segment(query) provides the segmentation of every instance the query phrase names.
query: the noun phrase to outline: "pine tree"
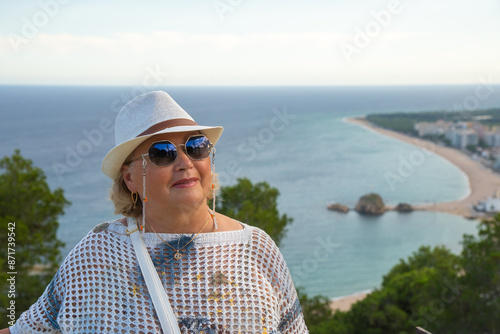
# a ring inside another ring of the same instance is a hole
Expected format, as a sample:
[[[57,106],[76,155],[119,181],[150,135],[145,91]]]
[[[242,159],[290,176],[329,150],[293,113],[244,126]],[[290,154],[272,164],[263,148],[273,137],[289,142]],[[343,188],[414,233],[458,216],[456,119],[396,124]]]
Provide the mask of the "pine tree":
[[[277,199],[279,195],[278,189],[272,187],[266,182],[261,182],[254,184],[247,178],[239,178],[237,184],[233,186],[226,186],[221,188],[220,195],[217,199],[217,211],[239,221],[262,229],[271,236],[277,245],[279,245],[286,232],[286,226],[294,220],[285,214],[280,215],[277,208]]]
[[[0,328],[7,327],[12,319],[7,317],[12,311],[12,303],[15,303],[15,319],[32,304],[38,299],[56,271],[61,259],[60,248],[65,245],[55,236],[59,225],[58,219],[64,212],[64,208],[70,204],[65,198],[61,188],[51,191],[47,183],[45,174],[40,168],[33,166],[32,161],[22,157],[18,149],[11,157],[4,157],[0,162],[0,244],[3,248],[0,254],[0,265],[2,269],[0,273]]]

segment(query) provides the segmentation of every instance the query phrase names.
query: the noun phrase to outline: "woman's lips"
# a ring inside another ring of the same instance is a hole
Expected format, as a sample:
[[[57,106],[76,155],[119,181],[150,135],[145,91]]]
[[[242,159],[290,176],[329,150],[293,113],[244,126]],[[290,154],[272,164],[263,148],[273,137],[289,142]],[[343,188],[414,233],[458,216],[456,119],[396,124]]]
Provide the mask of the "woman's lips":
[[[178,188],[187,188],[195,186],[198,181],[198,178],[190,178],[186,179],[182,179],[178,181],[173,184],[173,187]]]

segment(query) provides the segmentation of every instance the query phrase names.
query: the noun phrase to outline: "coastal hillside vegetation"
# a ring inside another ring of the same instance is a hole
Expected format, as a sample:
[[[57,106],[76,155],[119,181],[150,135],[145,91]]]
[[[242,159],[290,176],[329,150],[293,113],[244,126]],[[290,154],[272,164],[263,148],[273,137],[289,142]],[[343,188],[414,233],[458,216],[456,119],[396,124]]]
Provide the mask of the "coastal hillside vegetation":
[[[372,123],[380,127],[393,130],[399,132],[401,132],[405,134],[414,136],[417,135],[417,131],[414,129],[414,125],[419,122],[413,118],[408,116],[410,114],[391,114],[391,116],[383,114],[379,115],[369,115],[365,118]]]
[[[367,115],[366,119],[370,122],[378,126],[389,129],[409,135],[417,135],[414,125],[420,122],[436,122],[440,120],[452,122],[457,121],[467,122],[472,121],[478,122],[489,126],[500,125],[500,109],[489,109],[487,110],[465,111],[444,111],[422,112],[391,113],[387,114],[375,114]]]
[[[64,244],[56,236],[59,223],[58,218],[64,213],[64,209],[69,203],[65,198],[62,188],[50,190],[43,170],[33,165],[32,161],[22,157],[18,149],[12,156],[3,158],[0,162],[0,243],[3,248],[0,254],[0,264],[2,269],[0,273],[0,312],[1,316],[0,329],[5,327],[39,298],[52,278],[61,260],[60,249]],[[39,265],[40,271],[34,271],[35,265]],[[8,310],[13,301],[16,305]]]

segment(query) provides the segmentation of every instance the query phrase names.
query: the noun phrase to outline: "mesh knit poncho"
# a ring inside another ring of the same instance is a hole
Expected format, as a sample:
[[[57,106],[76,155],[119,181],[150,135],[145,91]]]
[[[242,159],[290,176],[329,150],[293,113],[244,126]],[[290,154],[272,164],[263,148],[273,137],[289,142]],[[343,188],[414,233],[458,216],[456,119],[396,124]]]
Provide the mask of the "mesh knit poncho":
[[[154,234],[150,233],[143,234],[144,241],[167,293],[182,333],[307,333],[297,295],[283,257],[270,237],[259,229],[242,223],[244,229],[228,232],[202,233],[190,244],[192,235],[172,234],[160,234],[165,241],[179,247],[188,244],[182,251],[183,257],[179,260],[173,259],[174,251]],[[118,221],[99,224],[70,252],[44,293],[30,309],[21,315],[16,324],[10,329],[13,334],[22,333],[161,333],[161,328],[125,226]]]

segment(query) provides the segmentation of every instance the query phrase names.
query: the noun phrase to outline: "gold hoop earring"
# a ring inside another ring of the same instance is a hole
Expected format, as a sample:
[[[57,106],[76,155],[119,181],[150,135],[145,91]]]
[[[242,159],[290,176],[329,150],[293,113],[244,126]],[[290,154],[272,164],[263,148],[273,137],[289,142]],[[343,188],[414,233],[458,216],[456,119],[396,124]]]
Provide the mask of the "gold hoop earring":
[[[131,192],[131,199],[133,203],[133,209],[136,209],[136,204],[138,200],[138,193],[136,192]]]

